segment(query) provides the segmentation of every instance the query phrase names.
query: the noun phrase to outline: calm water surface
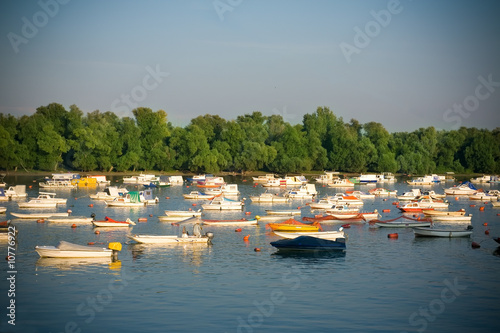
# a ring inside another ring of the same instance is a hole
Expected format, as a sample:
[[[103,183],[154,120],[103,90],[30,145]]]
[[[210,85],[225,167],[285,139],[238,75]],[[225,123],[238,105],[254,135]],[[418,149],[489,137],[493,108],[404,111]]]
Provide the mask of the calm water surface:
[[[129,230],[103,229],[97,236],[91,226],[82,226],[72,229],[69,224],[57,225],[27,220],[11,219],[19,232],[15,249],[15,296],[9,296],[8,265],[5,259],[0,288],[2,315],[0,332],[306,332],[497,332],[500,322],[499,248],[490,236],[500,236],[500,209],[464,198],[448,197],[451,211],[463,208],[473,215],[474,233],[470,239],[416,239],[411,230],[378,229],[367,224],[352,224],[348,230],[347,252],[343,253],[280,253],[268,243],[279,239],[267,230],[264,223],[235,232],[235,227],[204,227],[204,231],[212,231],[215,235],[212,246],[203,245],[149,246],[134,244],[126,238],[126,234],[180,234],[180,227],[156,220],[164,210],[198,208],[202,201],[183,200],[182,193],[189,193],[194,187],[179,186],[154,190],[160,199],[159,205],[142,208],[106,208],[104,203],[90,200],[88,195],[97,189],[57,190],[58,196],[68,198],[68,204],[57,211],[69,209],[77,216],[95,213],[99,219],[109,216],[116,219],[147,217],[147,223],[139,223]],[[117,262],[94,260],[84,261],[40,258],[34,250],[35,245],[56,245],[61,240],[82,244],[118,241],[124,245]],[[288,209],[302,207],[302,216],[314,215],[303,201],[280,205],[252,204],[248,198],[244,210],[230,213],[210,212],[205,218],[239,218],[265,214],[265,209]],[[363,211],[391,209],[391,213],[382,213],[382,220],[400,216],[391,199],[377,198],[365,201]],[[226,177],[226,181],[238,184],[243,197],[264,192],[261,186],[254,187],[251,178]],[[8,183],[33,185],[28,194],[35,197],[39,191],[33,177],[6,177]],[[15,326],[8,324],[8,305],[15,299]],[[5,219],[11,218],[9,212],[20,212],[15,201],[0,203],[8,209]],[[410,187],[400,181],[384,187],[404,192]],[[321,196],[345,190],[317,186]],[[429,187],[440,193],[453,182]],[[0,241],[0,251],[7,257],[7,244]],[[387,233],[399,232],[399,239],[388,239]],[[324,225],[325,230],[336,230],[339,225]],[[473,241],[482,244],[480,249],[470,248]],[[484,189],[499,189],[498,185],[484,185]],[[364,191],[375,186],[359,186]],[[243,241],[244,235],[250,235],[248,243]],[[479,211],[479,206],[485,206],[485,211]]]

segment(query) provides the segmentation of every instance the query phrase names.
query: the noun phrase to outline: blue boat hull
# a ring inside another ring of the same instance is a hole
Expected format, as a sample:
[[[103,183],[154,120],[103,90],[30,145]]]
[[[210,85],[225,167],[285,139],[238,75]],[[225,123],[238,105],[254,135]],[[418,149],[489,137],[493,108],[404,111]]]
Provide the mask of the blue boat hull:
[[[293,239],[283,239],[269,243],[273,246],[279,249],[296,250],[346,250],[345,238],[338,238],[335,240],[329,240],[308,236],[300,236]]]

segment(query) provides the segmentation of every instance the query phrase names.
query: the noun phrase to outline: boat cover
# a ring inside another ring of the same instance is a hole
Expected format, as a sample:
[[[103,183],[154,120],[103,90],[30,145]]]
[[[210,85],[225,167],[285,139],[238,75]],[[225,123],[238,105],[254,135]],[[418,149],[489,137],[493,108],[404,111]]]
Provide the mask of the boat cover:
[[[93,246],[82,245],[70,243],[65,241],[60,241],[60,242],[57,247],[59,250],[68,251],[84,251],[103,252],[108,250],[105,248],[101,248]]]
[[[140,192],[136,191],[131,191],[128,193],[130,198],[130,202],[133,203],[140,202]]]

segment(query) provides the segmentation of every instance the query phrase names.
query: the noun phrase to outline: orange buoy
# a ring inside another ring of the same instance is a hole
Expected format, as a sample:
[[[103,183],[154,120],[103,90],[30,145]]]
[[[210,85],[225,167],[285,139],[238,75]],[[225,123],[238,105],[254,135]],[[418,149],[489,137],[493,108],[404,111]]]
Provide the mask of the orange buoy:
[[[390,212],[390,209],[384,209],[383,212]]]
[[[248,235],[244,236],[243,240],[245,241],[249,241],[248,240],[250,236],[251,235]]]
[[[484,224],[483,222],[483,226],[487,226],[489,224],[485,222]]]
[[[480,206],[482,207],[479,207],[479,211],[484,211],[485,207],[484,209],[484,206]]]
[[[235,232],[241,232],[242,230],[242,228],[239,228],[235,229]]]
[[[189,185],[186,185],[186,188],[189,188]]]
[[[488,235],[490,234],[490,232],[488,228],[486,231],[485,229],[485,234]]]
[[[497,213],[497,216],[500,216],[500,213]]]
[[[192,206],[197,206],[197,204],[195,203],[193,203]]]
[[[349,228],[352,226],[349,224],[343,224],[342,227],[345,228]]]
[[[71,228],[76,228],[78,226],[76,224],[72,224]]]
[[[32,185],[29,185],[29,189],[32,189]]]
[[[457,196],[456,195],[455,200],[459,200],[459,197]]]
[[[261,249],[257,247],[255,248],[254,249],[255,252],[260,252]]]
[[[397,205],[400,203],[396,201],[397,202],[392,202],[392,205]]]
[[[247,180],[245,179],[243,179],[242,182],[247,182]]]
[[[76,198],[75,196],[74,200],[78,200],[77,196]]]
[[[480,244],[475,242],[472,242],[471,244],[472,248],[480,248]]]
[[[39,219],[38,218],[37,223],[44,223],[45,222],[44,219]]]
[[[399,238],[398,237],[398,233],[390,233],[389,235],[388,233],[388,238],[395,239]]]
[[[169,200],[171,198],[167,196],[165,199]]]
[[[251,215],[251,212],[247,212],[249,211],[245,212],[246,215]]]
[[[94,242],[88,242],[88,245],[94,245],[96,243]]]
[[[88,207],[93,207],[93,204],[89,204]]]
[[[100,233],[99,229],[98,231],[97,229],[95,232],[96,235],[99,235]]]
[[[143,217],[139,217],[141,218],[138,218],[138,222],[147,222],[147,218]]]
[[[475,207],[476,205],[475,204],[471,204],[470,207]]]

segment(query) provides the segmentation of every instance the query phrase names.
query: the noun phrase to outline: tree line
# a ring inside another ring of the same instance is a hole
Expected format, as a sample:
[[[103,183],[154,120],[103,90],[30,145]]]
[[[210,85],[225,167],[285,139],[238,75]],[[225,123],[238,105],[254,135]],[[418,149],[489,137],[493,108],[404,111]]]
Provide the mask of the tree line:
[[[166,111],[140,107],[132,111],[134,118],[126,117],[121,118],[111,112],[94,111],[85,115],[76,105],[71,105],[67,111],[61,104],[54,103],[38,108],[33,115],[17,117],[0,113],[0,170],[27,170],[53,171],[63,168],[77,171],[134,171],[139,170],[162,171],[182,171],[216,173],[222,171],[262,171],[280,173],[287,173],[320,170],[335,170],[345,172],[387,172],[412,174],[441,173],[449,171],[460,173],[500,173],[500,127],[492,130],[463,127],[457,130],[437,130],[433,127],[421,128],[412,132],[401,132],[389,133],[382,124],[375,122],[361,124],[355,119],[345,122],[327,107],[318,107],[316,112],[304,115],[301,124],[291,125],[279,115],[264,116],[260,111],[242,115],[233,120],[226,120],[217,115],[196,116],[186,127],[175,127],[168,121]]]

